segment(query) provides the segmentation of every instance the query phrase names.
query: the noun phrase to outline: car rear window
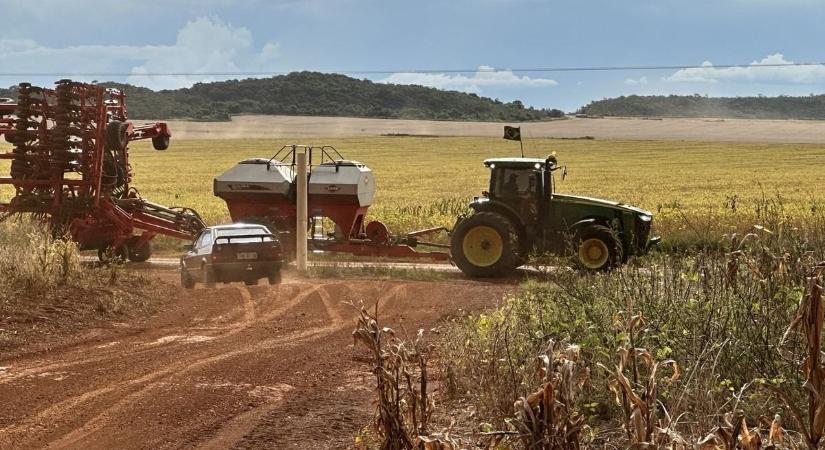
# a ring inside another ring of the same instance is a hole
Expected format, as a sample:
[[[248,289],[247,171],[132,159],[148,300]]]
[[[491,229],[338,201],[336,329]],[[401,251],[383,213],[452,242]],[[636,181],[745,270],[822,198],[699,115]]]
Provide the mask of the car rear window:
[[[225,243],[227,239],[221,239],[222,237],[243,236],[254,236],[271,234],[268,230],[258,227],[251,227],[249,228],[218,229],[216,242],[221,243]],[[254,237],[231,239],[231,243],[244,243],[261,242],[262,240],[265,242],[272,242],[273,238],[271,236],[267,236],[262,239]]]

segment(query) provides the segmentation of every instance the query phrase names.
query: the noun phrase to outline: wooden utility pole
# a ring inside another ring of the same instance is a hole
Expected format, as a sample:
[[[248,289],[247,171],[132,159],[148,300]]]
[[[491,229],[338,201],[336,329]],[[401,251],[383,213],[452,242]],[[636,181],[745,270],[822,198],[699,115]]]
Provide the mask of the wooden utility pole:
[[[298,272],[302,274],[306,272],[307,266],[307,255],[308,203],[308,173],[307,154],[305,150],[296,150],[296,171],[297,197],[296,202],[297,214],[296,237],[296,264]]]

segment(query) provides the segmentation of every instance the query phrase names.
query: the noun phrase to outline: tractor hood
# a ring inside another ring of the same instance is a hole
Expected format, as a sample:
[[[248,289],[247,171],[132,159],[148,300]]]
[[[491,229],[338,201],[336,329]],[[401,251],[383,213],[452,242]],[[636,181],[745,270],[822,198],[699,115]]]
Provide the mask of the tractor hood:
[[[566,203],[602,207],[623,211],[630,212],[640,215],[647,216],[652,216],[651,212],[637,207],[617,202],[601,199],[589,197],[566,194],[553,193],[553,200],[556,201]]]

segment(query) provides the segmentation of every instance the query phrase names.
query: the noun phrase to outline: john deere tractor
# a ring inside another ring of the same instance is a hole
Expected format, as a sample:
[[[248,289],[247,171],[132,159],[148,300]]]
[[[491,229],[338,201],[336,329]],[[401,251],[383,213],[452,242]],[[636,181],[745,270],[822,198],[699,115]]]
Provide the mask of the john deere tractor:
[[[533,254],[572,254],[580,268],[595,271],[603,271],[621,265],[631,256],[644,253],[660,239],[650,237],[652,216],[650,212],[631,206],[611,201],[554,192],[554,173],[561,168],[553,155],[546,159],[524,158],[501,158],[484,160],[484,165],[491,170],[489,189],[470,203],[472,214],[460,217],[451,234],[451,256],[456,265],[465,273],[474,277],[501,277],[510,274]]]

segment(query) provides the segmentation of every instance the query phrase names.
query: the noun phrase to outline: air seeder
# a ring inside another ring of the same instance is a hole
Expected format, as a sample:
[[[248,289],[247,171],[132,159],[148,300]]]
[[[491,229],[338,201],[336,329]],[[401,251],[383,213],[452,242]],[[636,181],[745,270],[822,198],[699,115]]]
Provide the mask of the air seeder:
[[[308,248],[319,251],[348,253],[358,256],[372,257],[421,258],[446,261],[449,257],[445,251],[417,251],[419,246],[447,249],[447,245],[421,241],[422,237],[446,231],[442,226],[394,236],[385,224],[379,221],[366,221],[366,214],[374,199],[376,185],[372,170],[363,163],[346,159],[332,146],[286,145],[270,158],[255,158],[242,161],[214,179],[214,194],[226,201],[233,222],[259,223],[279,232],[287,252],[294,251],[297,220],[296,197],[296,150],[306,151],[310,166],[308,182],[308,222],[310,226]]]
[[[124,92],[92,84],[61,80],[51,89],[32,86],[27,83],[19,84],[17,104],[0,103],[0,134],[13,145],[12,151],[0,154],[0,158],[11,160],[10,177],[0,177],[0,185],[11,185],[15,192],[8,202],[0,203],[0,219],[19,213],[28,213],[47,220],[55,234],[67,234],[78,243],[81,249],[97,249],[101,258],[113,256],[126,257],[133,261],[145,261],[152,255],[150,242],[158,233],[187,240],[205,226],[197,213],[187,208],[170,208],[147,201],[130,185],[133,175],[129,160],[128,143],[135,140],[151,139],[155,150],[168,149],[171,134],[166,124],[161,122],[136,126],[128,121]]]

